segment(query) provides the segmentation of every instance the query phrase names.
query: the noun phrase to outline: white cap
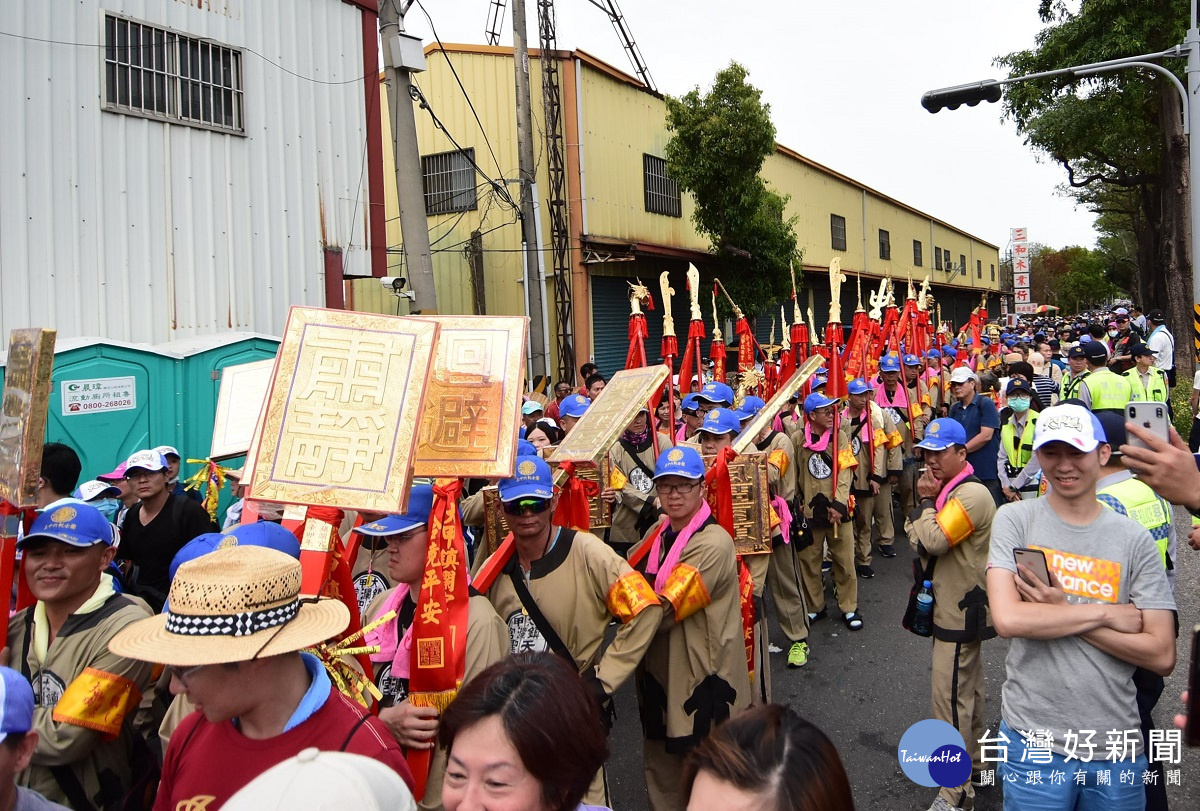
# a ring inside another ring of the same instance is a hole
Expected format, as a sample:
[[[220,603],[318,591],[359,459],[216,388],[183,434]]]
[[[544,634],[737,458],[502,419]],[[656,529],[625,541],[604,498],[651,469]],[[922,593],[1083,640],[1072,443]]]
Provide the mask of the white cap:
[[[269,811],[304,808],[308,811],[341,811],[346,808],[361,811],[416,811],[417,806],[407,786],[397,773],[382,763],[366,756],[343,752],[320,751],[315,748],[308,748],[265,771],[233,795],[222,807],[230,811]]]
[[[96,480],[92,480],[81,483],[75,492],[74,496],[85,502],[90,502],[103,496],[118,497],[121,493],[120,489],[108,482]]]
[[[951,383],[963,383],[972,380],[978,380],[977,376],[966,366],[960,366],[955,368],[951,374],[949,379]]]
[[[1032,449],[1036,450],[1051,442],[1064,442],[1083,452],[1090,452],[1096,449],[1100,443],[1107,441],[1103,429],[1093,413],[1082,406],[1068,403],[1051,407],[1042,411],[1036,424]]]
[[[179,459],[183,459],[178,450],[174,447],[169,445],[162,445],[152,449],[165,457],[172,455]]]
[[[164,456],[158,450],[141,450],[131,455],[126,461],[126,471],[136,468],[153,472],[167,470],[167,464]]]

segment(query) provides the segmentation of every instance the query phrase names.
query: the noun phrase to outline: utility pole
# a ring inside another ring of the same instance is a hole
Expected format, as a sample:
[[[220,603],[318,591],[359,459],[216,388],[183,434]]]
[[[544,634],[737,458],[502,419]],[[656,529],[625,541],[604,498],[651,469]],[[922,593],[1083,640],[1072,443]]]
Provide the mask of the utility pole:
[[[404,33],[400,0],[378,0],[378,14],[387,84],[396,179],[404,253],[410,286],[414,294],[414,313],[437,314],[437,303],[424,200],[421,166],[412,99],[409,92],[411,73],[425,71],[425,61],[421,40]],[[412,4],[404,2],[404,11]]]
[[[525,251],[524,282],[526,289],[527,314],[530,320],[530,380],[548,374],[549,366],[548,349],[546,344],[547,326],[544,321],[543,299],[545,295],[544,273],[542,269],[542,254],[538,240],[534,207],[535,177],[531,97],[525,0],[512,0],[516,97],[516,114],[522,226],[522,239]]]

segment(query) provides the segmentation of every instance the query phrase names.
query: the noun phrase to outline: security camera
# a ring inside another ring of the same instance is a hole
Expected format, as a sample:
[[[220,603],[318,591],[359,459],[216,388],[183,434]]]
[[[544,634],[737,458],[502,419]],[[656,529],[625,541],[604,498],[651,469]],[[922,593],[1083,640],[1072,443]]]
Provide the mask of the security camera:
[[[392,292],[398,295],[400,295],[406,284],[406,278],[402,277],[381,277],[379,280],[383,286],[391,288]]]

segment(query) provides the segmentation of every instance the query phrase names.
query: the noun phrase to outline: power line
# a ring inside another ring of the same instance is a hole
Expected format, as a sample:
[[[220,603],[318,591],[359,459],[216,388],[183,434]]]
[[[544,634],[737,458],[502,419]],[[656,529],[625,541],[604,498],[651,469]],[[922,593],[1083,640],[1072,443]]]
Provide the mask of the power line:
[[[462,82],[442,42],[430,15],[420,0],[414,0],[426,19],[442,54],[456,81],[478,125],[487,147],[496,166],[499,175],[503,176],[504,172],[491,145],[484,127],[467,91]]]

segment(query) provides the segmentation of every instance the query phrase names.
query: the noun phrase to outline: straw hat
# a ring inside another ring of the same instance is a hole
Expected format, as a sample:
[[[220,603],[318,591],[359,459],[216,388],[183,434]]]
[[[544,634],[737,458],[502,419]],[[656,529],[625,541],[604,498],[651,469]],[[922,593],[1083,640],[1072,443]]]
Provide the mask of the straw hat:
[[[341,633],[349,623],[349,610],[338,600],[300,601],[301,567],[297,560],[274,549],[241,545],[217,550],[180,566],[170,588],[165,613],[132,623],[116,635],[109,643],[110,651],[120,656],[177,666],[191,666],[245,661],[301,650]]]

